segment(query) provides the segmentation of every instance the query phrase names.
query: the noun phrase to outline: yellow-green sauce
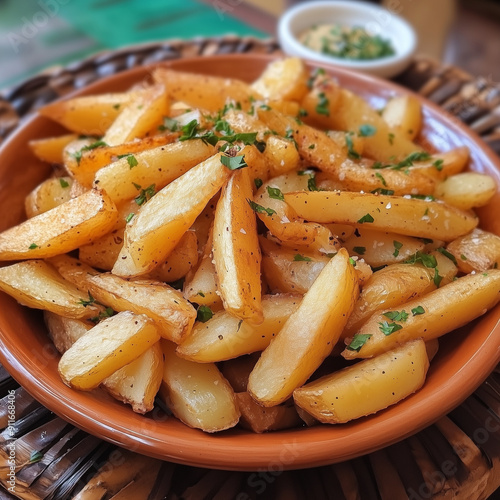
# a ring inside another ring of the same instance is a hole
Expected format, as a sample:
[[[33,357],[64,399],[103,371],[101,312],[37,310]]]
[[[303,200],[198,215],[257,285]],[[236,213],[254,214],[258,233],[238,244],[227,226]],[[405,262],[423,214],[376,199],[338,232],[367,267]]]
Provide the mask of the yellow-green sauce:
[[[340,58],[358,60],[372,60],[387,57],[395,54],[394,48],[390,40],[382,38],[378,35],[371,35],[364,28],[357,26],[349,27],[333,24],[314,25],[300,35],[299,40],[305,46],[320,53]]]

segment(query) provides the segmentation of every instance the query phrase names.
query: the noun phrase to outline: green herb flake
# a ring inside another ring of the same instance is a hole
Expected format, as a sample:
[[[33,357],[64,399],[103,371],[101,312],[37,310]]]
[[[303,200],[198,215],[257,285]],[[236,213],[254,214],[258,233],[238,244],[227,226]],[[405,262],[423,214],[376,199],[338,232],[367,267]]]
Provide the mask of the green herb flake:
[[[359,255],[364,255],[366,251],[366,247],[360,246],[355,246],[357,247],[353,247],[353,251]]]
[[[131,169],[139,164],[135,156],[131,154],[127,156],[127,162],[130,168]]]
[[[432,166],[433,166],[439,171],[441,171],[443,169],[443,165],[444,161],[443,159],[437,159],[437,160],[433,162]]]
[[[375,173],[376,178],[377,178],[382,182],[383,186],[387,186],[387,184],[385,178],[378,172]],[[394,193],[394,191],[391,192]]]
[[[388,336],[397,331],[402,329],[402,326],[396,323],[389,323],[387,322],[388,321],[378,322],[380,331],[386,336]]]
[[[315,149],[315,144],[310,144],[308,147],[308,149],[312,149],[311,150]]]
[[[267,186],[267,194],[268,192],[270,198],[282,201],[284,201],[284,196],[280,189],[269,186]]]
[[[300,261],[311,262],[312,260],[310,257],[304,256],[300,254],[296,254],[293,260],[296,261]]]
[[[41,248],[35,243],[31,243],[29,247],[27,248],[30,250],[36,249],[37,248]]]
[[[260,109],[268,111],[269,110],[271,110],[271,107],[270,106],[266,104],[262,104],[261,106],[260,104]]]
[[[348,151],[348,154],[349,158],[354,159],[360,159],[361,155],[357,152],[355,151],[352,139],[351,134],[346,134],[345,136],[345,140]]]
[[[130,223],[130,222],[134,216],[136,214],[132,212],[133,213],[129,213],[125,219],[126,223]]]
[[[59,178],[60,185],[62,188],[66,188],[69,187],[69,183],[63,178]]]
[[[369,137],[374,135],[377,131],[376,127],[370,124],[364,124],[359,127],[359,130],[358,134],[362,137]]]
[[[357,221],[357,222],[361,224],[366,223],[373,223],[374,221],[374,219],[371,214],[367,213]]]
[[[327,97],[324,92],[322,92],[318,94],[318,102],[316,106],[316,112],[321,115],[330,116],[330,112],[328,107],[329,105],[329,101]]]
[[[411,310],[413,316],[415,316],[420,315],[425,313],[425,311],[423,307],[421,306],[417,306]]]
[[[419,162],[428,160],[432,157],[429,153],[421,151],[416,151],[407,156],[407,157],[398,163],[381,164],[381,162],[377,162],[371,167],[374,169],[382,169],[403,170],[409,167],[413,166],[414,162]]]
[[[195,118],[187,124],[183,126],[182,126],[181,130],[182,134],[179,138],[179,141],[184,141],[189,140],[195,138],[196,135],[198,131],[198,122]]]
[[[416,253],[403,262],[409,264],[421,263],[428,268],[436,268],[437,264],[436,258],[432,255],[424,253],[418,250]]]
[[[388,138],[390,145],[393,145],[394,144],[394,140],[395,136],[394,133],[390,133],[388,134]]]
[[[463,254],[460,255],[461,260],[466,261],[468,260],[466,256]]]
[[[336,256],[338,252],[334,252],[332,253],[327,253],[326,256],[331,259],[332,258]]]
[[[391,195],[394,195],[394,190],[390,190],[381,188],[377,188],[377,189],[371,191],[372,194]]]
[[[356,261],[352,258],[350,256],[349,261],[349,263],[354,267],[356,267]]]
[[[437,288],[439,288],[441,282],[443,278],[443,277],[439,275],[438,269],[439,268],[435,267],[433,281]]]
[[[138,196],[134,199],[137,204],[137,205],[141,206],[142,205],[154,196],[155,192],[155,184],[152,184],[145,189],[141,189],[141,186],[139,186],[140,192]],[[138,186],[134,184],[136,187]]]
[[[399,255],[399,252],[403,245],[403,243],[399,242],[395,240],[394,239],[393,244],[395,249],[393,253],[393,256],[396,257]]]
[[[213,312],[210,307],[209,307],[205,305],[201,305],[197,310],[197,320],[204,323],[211,319],[212,318],[214,313]]]
[[[457,265],[457,261],[454,255],[444,248],[442,247],[441,247],[436,250],[439,252],[449,259],[456,265]]]
[[[364,345],[372,335],[370,334],[355,334],[350,343],[347,347],[348,350],[359,352]]]
[[[311,174],[309,179],[308,180],[307,186],[309,191],[319,191],[319,189],[316,184],[316,178],[314,174]]]
[[[205,294],[201,291],[200,291],[196,294],[198,295],[204,298],[205,298]]]
[[[276,211],[270,208],[266,208],[258,204],[251,200],[247,199],[247,201],[254,212],[268,215],[269,216],[276,214]]]
[[[247,167],[248,165],[246,164],[244,155],[240,155],[232,157],[223,155],[220,159],[222,164],[232,171],[241,169]]]
[[[115,104],[114,103],[113,107],[116,111],[117,110],[120,108],[121,104],[119,103]]]
[[[258,178],[255,178],[254,181],[254,183],[257,189],[259,189],[263,184],[263,183],[262,179]]]
[[[77,304],[82,305],[85,307],[86,307],[95,303],[96,302],[94,297],[92,296],[90,292],[88,292],[88,296],[89,298],[88,300],[82,299],[80,299],[77,303]]]
[[[299,110],[299,117],[304,117],[308,116],[308,112],[305,109],[301,108]]]
[[[383,315],[392,321],[401,322],[406,322],[408,318],[409,314],[404,310],[399,311],[395,310],[397,311],[389,311],[385,313],[383,313]]]

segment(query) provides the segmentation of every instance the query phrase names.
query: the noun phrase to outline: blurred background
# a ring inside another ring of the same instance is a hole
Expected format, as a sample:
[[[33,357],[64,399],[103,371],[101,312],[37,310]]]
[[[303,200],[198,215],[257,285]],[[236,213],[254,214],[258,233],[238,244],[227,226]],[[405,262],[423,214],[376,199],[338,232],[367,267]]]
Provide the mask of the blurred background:
[[[299,2],[295,0],[50,0],[0,0],[0,89],[13,85],[44,69],[57,64],[66,64],[102,50],[116,48],[131,44],[165,39],[230,34],[264,37],[274,36],[277,19],[285,9]],[[408,19],[419,33],[419,52],[443,62],[453,64],[473,74],[496,82],[500,81],[500,58],[497,51],[500,46],[500,0],[378,0],[389,9]]]

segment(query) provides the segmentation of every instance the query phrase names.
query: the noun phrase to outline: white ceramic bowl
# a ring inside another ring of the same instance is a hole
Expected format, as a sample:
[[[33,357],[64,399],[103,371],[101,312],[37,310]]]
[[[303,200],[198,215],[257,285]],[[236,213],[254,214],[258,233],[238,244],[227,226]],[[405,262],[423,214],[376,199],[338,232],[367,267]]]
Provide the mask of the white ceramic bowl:
[[[336,65],[381,77],[389,78],[403,71],[409,63],[416,49],[417,39],[415,32],[410,24],[389,9],[368,3],[355,1],[337,1],[323,1],[305,2],[290,9],[281,17],[278,26],[278,38],[284,52],[290,55],[324,63]],[[360,26],[373,34],[377,34],[391,41],[396,53],[392,56],[367,61],[351,60],[323,54],[308,48],[298,41],[298,37],[302,32],[315,25],[332,23],[350,27]]]

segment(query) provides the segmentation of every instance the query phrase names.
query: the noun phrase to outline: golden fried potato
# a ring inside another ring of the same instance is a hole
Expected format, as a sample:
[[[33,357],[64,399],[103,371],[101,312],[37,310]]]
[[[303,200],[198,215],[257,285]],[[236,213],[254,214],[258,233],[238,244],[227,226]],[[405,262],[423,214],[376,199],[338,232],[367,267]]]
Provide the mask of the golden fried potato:
[[[422,127],[422,114],[420,101],[417,97],[410,95],[405,95],[401,96],[396,96],[392,98],[386,103],[381,116],[391,129],[396,129],[412,141],[418,136]]]
[[[72,346],[76,340],[88,332],[94,325],[89,322],[65,317],[47,310],[44,310],[44,320],[48,330],[49,336],[53,342],[57,350],[62,354]]]
[[[67,134],[61,136],[32,140],[28,143],[35,156],[43,161],[53,164],[63,164],[63,151],[66,146],[78,138],[77,134]]]
[[[73,181],[71,177],[53,177],[44,181],[35,188],[25,199],[25,209],[27,217],[30,218],[50,210],[70,200],[71,198],[71,188]]]
[[[22,223],[0,233],[0,260],[38,259],[66,253],[92,241],[106,234],[114,225],[118,217],[116,207],[105,193],[94,189],[68,201],[52,209],[33,217]]]
[[[64,383],[71,387],[81,390],[91,390],[97,387],[102,381],[115,372],[137,358],[158,341],[160,337],[152,320],[143,315],[138,315],[128,311],[124,311],[99,323],[76,341],[63,355],[59,361],[58,370]]]
[[[366,360],[323,377],[295,390],[293,395],[296,404],[321,422],[333,424],[344,423],[357,418],[375,413],[395,404],[420,389],[424,383],[429,365],[425,342],[420,338],[395,348],[370,360]]]
[[[305,295],[299,307],[290,317],[272,343],[264,351],[249,377],[248,392],[261,406],[274,406],[286,400],[294,390],[306,381],[330,353],[340,336],[358,296],[358,280],[346,250],[342,249],[328,263]]]

